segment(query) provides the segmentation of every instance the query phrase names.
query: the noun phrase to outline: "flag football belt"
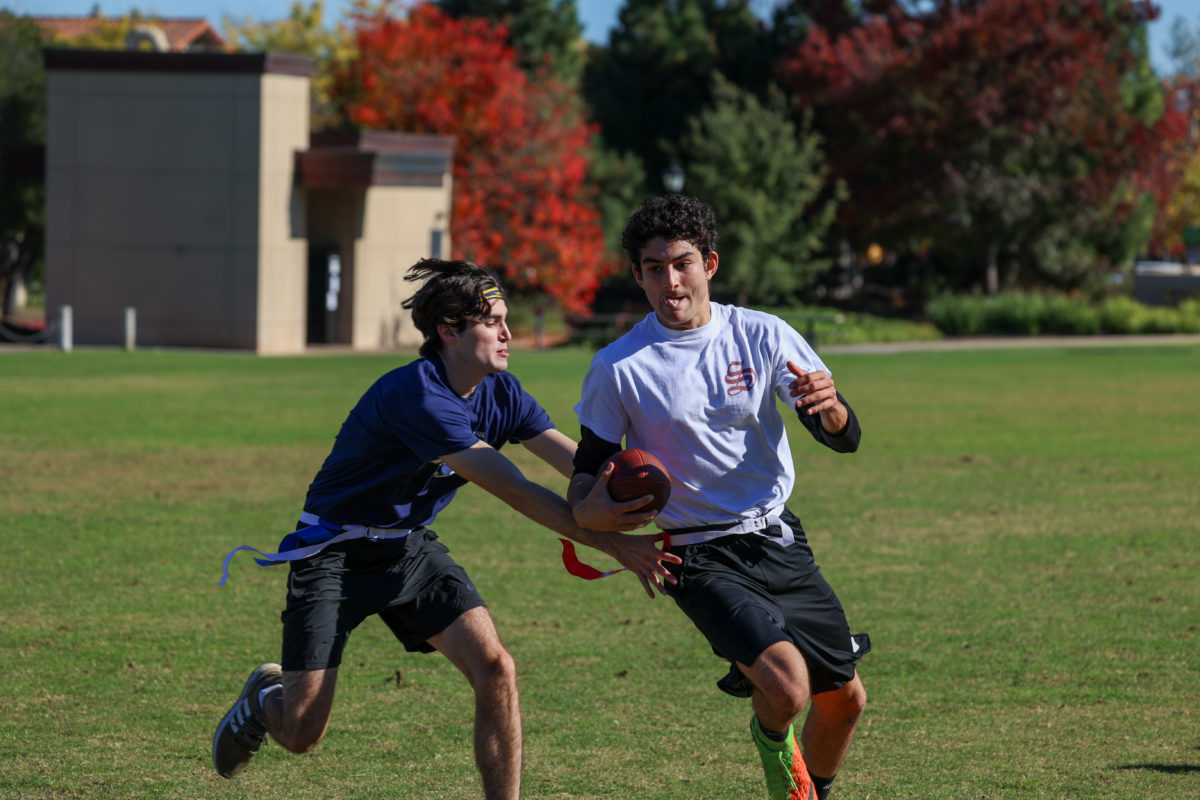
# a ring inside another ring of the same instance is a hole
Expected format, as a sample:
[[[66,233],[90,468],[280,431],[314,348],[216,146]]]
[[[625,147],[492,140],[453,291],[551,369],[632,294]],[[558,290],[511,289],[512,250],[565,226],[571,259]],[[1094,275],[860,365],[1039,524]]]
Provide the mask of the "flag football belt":
[[[781,536],[770,536],[781,540],[785,546],[794,542],[794,534],[790,526],[783,522],[780,516],[783,506],[769,510],[765,515],[722,524],[663,530],[664,549],[703,543],[729,535],[752,533],[768,536],[761,531],[773,526],[778,526],[781,532]]]
[[[257,554],[255,562],[261,566],[270,566],[308,558],[335,544],[358,539],[373,541],[396,540],[407,536],[412,529],[382,528],[353,525],[336,525],[308,512],[302,512],[299,522],[305,526],[284,536],[276,553],[265,553],[249,545],[236,547],[225,556],[222,566],[222,575],[219,585],[225,585],[229,577],[229,565],[234,555],[240,551],[250,551]]]
[[[751,533],[776,539],[785,547],[795,542],[793,529],[781,520],[779,515],[784,506],[780,506],[761,516],[723,524],[663,530],[660,536],[663,542],[663,550],[706,542],[727,536]],[[604,578],[625,570],[621,568],[603,572],[580,561],[577,556],[574,545],[569,539],[560,539],[563,546],[562,560],[567,571],[574,576],[589,580]],[[780,534],[776,536],[763,532],[773,526],[778,526]]]

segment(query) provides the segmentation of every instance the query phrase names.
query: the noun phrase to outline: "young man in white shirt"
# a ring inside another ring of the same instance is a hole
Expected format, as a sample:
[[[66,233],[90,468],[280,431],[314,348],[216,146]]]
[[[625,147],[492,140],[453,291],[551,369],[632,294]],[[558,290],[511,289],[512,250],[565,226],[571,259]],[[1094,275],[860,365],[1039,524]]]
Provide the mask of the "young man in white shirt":
[[[655,522],[666,533],[665,549],[682,557],[682,565],[669,565],[678,582],[664,588],[707,638],[716,654],[731,661],[730,673],[717,684],[728,693],[753,699],[752,736],[759,750],[771,800],[824,800],[846,753],[867,698],[854,664],[870,647],[868,636],[851,634],[840,602],[819,571],[798,518],[785,507],[794,487],[794,467],[777,399],[791,405],[815,440],[838,452],[854,452],[861,434],[856,415],[837,390],[827,367],[803,338],[783,321],[769,314],[711,302],[709,284],[718,267],[716,222],[711,208],[694,198],[676,194],[647,200],[630,220],[622,239],[638,283],[654,311],[621,338],[598,352],[584,381],[578,412],[583,433],[568,494],[581,527],[604,525],[583,502],[593,489],[600,464],[622,445],[646,449],[662,459],[672,477],[672,496]],[[791,724],[812,701],[798,744]]]

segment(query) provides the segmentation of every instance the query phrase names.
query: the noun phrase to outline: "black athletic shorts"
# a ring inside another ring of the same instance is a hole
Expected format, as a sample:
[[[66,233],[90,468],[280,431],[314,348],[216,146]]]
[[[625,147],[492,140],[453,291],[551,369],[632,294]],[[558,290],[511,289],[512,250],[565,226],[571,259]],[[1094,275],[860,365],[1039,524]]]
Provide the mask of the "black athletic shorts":
[[[371,614],[378,614],[409,652],[434,652],[427,640],[445,629],[466,611],[485,604],[472,583],[431,529],[419,528],[401,540],[353,540],[334,545],[312,557],[291,563],[286,606],[282,613],[283,641],[281,664],[284,670],[324,669],[339,666],[349,633]]]
[[[798,518],[787,509],[779,516],[792,530],[796,541],[785,547],[780,544],[784,533],[778,524],[755,533],[725,536],[702,543],[670,548],[683,559],[681,565],[667,565],[679,580],[666,591],[703,634],[719,657],[751,666],[764,650],[779,641],[791,641],[804,656],[810,674],[811,692],[815,694],[839,688],[854,678],[856,661],[865,651],[852,637],[842,605],[814,561]]]

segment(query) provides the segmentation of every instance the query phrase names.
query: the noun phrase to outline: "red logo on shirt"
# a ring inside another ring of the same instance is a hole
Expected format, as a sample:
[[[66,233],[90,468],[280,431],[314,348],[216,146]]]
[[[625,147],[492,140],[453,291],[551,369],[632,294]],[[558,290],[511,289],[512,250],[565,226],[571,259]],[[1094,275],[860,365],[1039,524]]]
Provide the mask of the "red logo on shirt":
[[[732,396],[751,389],[755,384],[757,375],[755,369],[748,367],[743,367],[743,361],[732,361],[729,366],[723,380],[729,385],[727,395]]]

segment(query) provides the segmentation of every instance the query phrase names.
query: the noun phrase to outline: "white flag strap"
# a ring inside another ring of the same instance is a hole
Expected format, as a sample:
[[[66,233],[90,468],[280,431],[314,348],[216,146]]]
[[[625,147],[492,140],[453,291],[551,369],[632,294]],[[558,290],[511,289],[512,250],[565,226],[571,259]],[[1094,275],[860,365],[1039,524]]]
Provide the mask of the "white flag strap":
[[[272,553],[265,553],[249,545],[243,545],[235,548],[226,555],[222,564],[222,576],[218,584],[224,587],[229,577],[229,565],[235,554],[241,551],[249,551],[257,554],[255,561],[262,566],[269,566],[308,558],[337,543],[358,539],[365,539],[373,541],[395,540],[406,537],[411,531],[407,529],[375,528],[363,526],[342,526],[341,532],[323,541]],[[301,522],[309,522],[308,516],[318,520],[307,527],[288,536],[293,536],[316,527],[323,527],[327,531],[337,530],[328,526],[319,526],[319,518],[305,512]]]

